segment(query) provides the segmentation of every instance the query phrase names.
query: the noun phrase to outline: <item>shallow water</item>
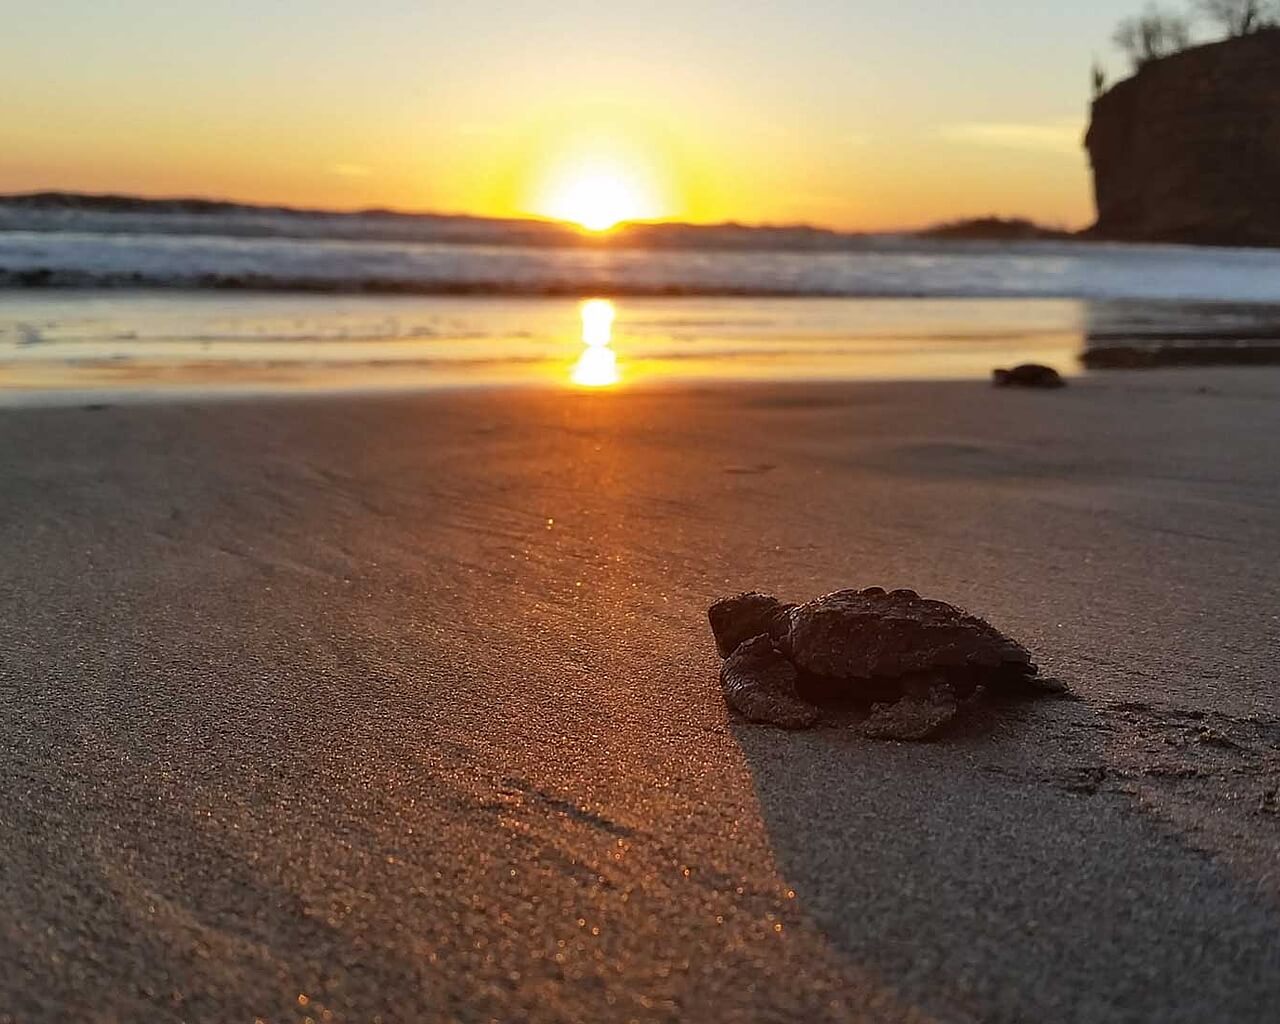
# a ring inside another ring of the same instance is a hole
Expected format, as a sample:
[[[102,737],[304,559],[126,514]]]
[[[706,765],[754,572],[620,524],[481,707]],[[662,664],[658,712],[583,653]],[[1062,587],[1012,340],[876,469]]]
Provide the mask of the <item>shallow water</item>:
[[[1079,356],[1089,344],[1171,337],[1258,336],[1280,317],[1271,307],[1033,299],[910,299],[632,298],[611,300],[609,323],[584,324],[584,301],[557,298],[368,296],[217,292],[32,290],[0,293],[0,394],[15,395],[55,390],[159,391],[387,389],[526,384],[598,388],[671,380],[961,379],[987,377],[994,366],[1037,360],[1068,374],[1080,372]]]
[[[516,384],[587,386],[665,379],[854,379],[985,376],[995,364],[1035,359],[1072,371],[1085,322],[1081,304],[1067,301],[933,300],[615,299],[604,337],[584,331],[583,302],[564,299],[346,296],[177,292],[40,292],[11,292],[0,301],[0,387],[9,389],[66,388],[324,389]],[[583,372],[584,352],[588,361],[609,361],[615,373]]]
[[[639,248],[620,236],[568,244],[529,244],[552,230],[548,225],[371,215],[292,215],[247,210],[201,213],[0,209],[0,395],[32,397],[54,390],[170,391],[407,388],[521,384],[610,387],[655,380],[983,378],[996,366],[1036,360],[1073,374],[1086,347],[1228,342],[1256,346],[1280,339],[1280,252],[1074,242],[944,242],[909,236],[843,236],[741,229],[670,229],[664,246]],[[613,300],[607,338],[584,333],[581,305],[593,295]]]

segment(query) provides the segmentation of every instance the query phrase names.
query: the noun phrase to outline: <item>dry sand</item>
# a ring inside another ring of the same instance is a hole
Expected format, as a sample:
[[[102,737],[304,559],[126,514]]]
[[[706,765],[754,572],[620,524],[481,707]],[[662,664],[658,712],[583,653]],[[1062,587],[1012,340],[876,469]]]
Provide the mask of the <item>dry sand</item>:
[[[1274,1020],[1280,1001],[1280,667],[1280,373],[1254,370],[1100,376],[1055,394],[997,393],[978,383],[709,388],[610,394],[523,392],[22,410],[0,416],[0,1021],[841,1020],[1222,1022]],[[1035,702],[977,718],[937,745],[876,744],[834,729],[793,736],[729,720],[703,611],[715,596],[755,586],[794,596],[869,583],[908,586],[971,606],[1023,641],[1084,699]]]

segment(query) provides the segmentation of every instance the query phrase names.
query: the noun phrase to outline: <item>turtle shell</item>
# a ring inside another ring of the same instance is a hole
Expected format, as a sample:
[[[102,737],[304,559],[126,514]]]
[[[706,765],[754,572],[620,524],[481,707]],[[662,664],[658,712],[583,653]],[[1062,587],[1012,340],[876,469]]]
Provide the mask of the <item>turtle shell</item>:
[[[1035,675],[1036,669],[1027,650],[985,621],[945,602],[922,598],[912,590],[865,589],[837,591],[789,610],[789,627],[782,646],[801,674],[829,679],[889,679],[929,672],[956,674],[968,671],[1008,677]]]

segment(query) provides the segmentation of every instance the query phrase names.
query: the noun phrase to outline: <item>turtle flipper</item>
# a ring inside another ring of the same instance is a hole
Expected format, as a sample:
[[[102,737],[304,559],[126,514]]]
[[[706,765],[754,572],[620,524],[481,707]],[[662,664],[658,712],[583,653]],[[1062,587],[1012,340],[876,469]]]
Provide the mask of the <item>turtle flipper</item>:
[[[741,643],[722,664],[721,677],[726,703],[747,719],[788,729],[811,728],[820,718],[820,708],[801,700],[797,693],[797,673],[793,664],[776,650],[768,635],[760,635]]]
[[[1007,697],[1061,696],[1070,698],[1074,696],[1068,684],[1059,678],[1039,675],[1035,665],[1023,666],[1002,666],[1001,670],[984,675],[983,682],[987,689],[996,694]]]
[[[861,733],[868,738],[909,741],[918,741],[932,738],[956,716],[958,708],[955,700],[939,694],[932,697],[907,695],[894,702],[874,705],[871,715],[860,726]]]
[[[909,674],[900,681],[903,696],[891,703],[878,703],[873,706],[871,714],[862,724],[860,730],[867,738],[912,741],[931,739],[956,716],[958,709],[957,694],[944,672],[934,670]]]
[[[1078,701],[1082,699],[1076,691],[1065,681],[1056,677],[1042,677],[1037,675],[1027,679],[1028,692],[1031,697],[1048,696],[1073,701]]]

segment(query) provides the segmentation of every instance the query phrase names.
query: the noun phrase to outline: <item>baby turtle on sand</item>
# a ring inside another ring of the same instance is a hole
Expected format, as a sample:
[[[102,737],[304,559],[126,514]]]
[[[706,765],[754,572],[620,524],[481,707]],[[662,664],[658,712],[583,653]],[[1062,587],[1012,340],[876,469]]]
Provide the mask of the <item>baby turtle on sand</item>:
[[[1051,367],[1040,364],[1027,363],[1018,365],[1011,369],[993,369],[993,384],[997,387],[1016,387],[1050,389],[1065,387],[1066,383],[1059,373]]]
[[[876,738],[916,740],[932,737],[956,715],[960,702],[983,690],[1009,694],[1062,693],[1067,688],[1059,681],[1040,677],[1028,651],[983,620],[947,603],[922,598],[912,590],[842,590],[800,605],[783,603],[770,596],[752,592],[717,602],[708,610],[711,627],[723,662],[721,676],[727,704],[750,720],[795,730],[815,726],[827,710],[856,704],[871,705],[871,714],[860,726],[864,735]]]

